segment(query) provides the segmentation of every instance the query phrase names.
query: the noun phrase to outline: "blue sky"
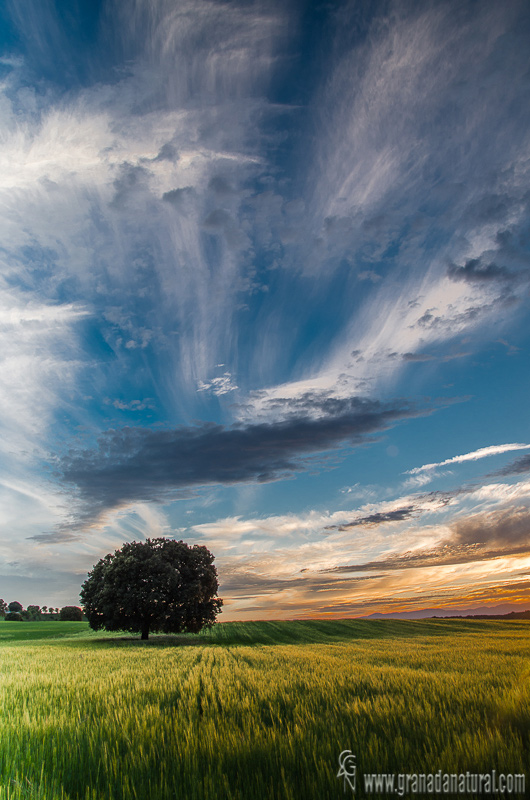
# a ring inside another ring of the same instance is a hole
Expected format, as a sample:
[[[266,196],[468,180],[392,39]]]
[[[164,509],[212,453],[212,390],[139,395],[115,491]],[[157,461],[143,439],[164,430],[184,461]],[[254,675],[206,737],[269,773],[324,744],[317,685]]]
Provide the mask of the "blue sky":
[[[8,601],[54,605],[77,603],[80,585],[96,560],[131,539],[168,535],[209,546],[216,556],[226,619],[357,615],[422,609],[519,608],[530,606],[529,266],[530,74],[528,5],[524,2],[228,2],[216,0],[49,0],[23,7],[13,0],[3,5],[0,44],[0,283],[0,594]]]

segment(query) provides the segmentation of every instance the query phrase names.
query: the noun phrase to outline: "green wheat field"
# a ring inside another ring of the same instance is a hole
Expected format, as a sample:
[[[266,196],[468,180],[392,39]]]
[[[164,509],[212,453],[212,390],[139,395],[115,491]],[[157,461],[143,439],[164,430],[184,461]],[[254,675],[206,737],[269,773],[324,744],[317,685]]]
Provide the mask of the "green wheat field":
[[[445,620],[413,621],[316,621],[220,623],[199,635],[154,636],[146,643],[127,635],[93,633],[84,622],[0,622],[0,800],[174,800],[278,800],[342,798],[348,796],[337,774],[339,753],[347,748],[356,755],[358,772],[509,772],[530,774],[530,622]],[[360,786],[354,797],[365,796]]]

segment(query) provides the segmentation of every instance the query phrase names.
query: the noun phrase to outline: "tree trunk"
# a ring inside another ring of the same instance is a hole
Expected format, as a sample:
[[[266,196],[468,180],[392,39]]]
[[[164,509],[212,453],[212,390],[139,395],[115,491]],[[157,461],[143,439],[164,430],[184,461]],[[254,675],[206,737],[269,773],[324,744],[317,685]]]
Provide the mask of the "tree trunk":
[[[141,640],[148,640],[149,632],[149,623],[147,623],[143,625],[141,633]]]

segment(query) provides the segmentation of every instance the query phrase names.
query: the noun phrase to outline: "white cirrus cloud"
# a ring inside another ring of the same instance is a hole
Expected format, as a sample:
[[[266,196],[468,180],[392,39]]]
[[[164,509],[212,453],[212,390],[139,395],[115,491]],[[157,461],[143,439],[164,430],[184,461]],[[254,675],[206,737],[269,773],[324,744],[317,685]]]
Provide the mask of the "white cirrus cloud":
[[[499,445],[487,446],[465,454],[455,456],[442,461],[426,464],[409,470],[404,474],[417,475],[424,472],[431,471],[447,465],[472,461],[476,461],[488,457],[502,454],[508,452],[530,449],[530,444],[512,443]]]

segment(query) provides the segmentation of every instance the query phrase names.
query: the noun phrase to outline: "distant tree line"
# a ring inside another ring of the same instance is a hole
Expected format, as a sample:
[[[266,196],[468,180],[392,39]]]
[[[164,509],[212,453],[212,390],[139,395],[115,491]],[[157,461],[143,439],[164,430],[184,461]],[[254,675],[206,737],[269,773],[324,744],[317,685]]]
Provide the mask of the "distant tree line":
[[[81,608],[76,606],[53,607],[33,605],[29,605],[25,610],[21,603],[17,601],[7,603],[2,599],[0,599],[0,617],[2,617],[7,621],[29,621],[50,620],[73,621],[83,621],[83,613]]]

